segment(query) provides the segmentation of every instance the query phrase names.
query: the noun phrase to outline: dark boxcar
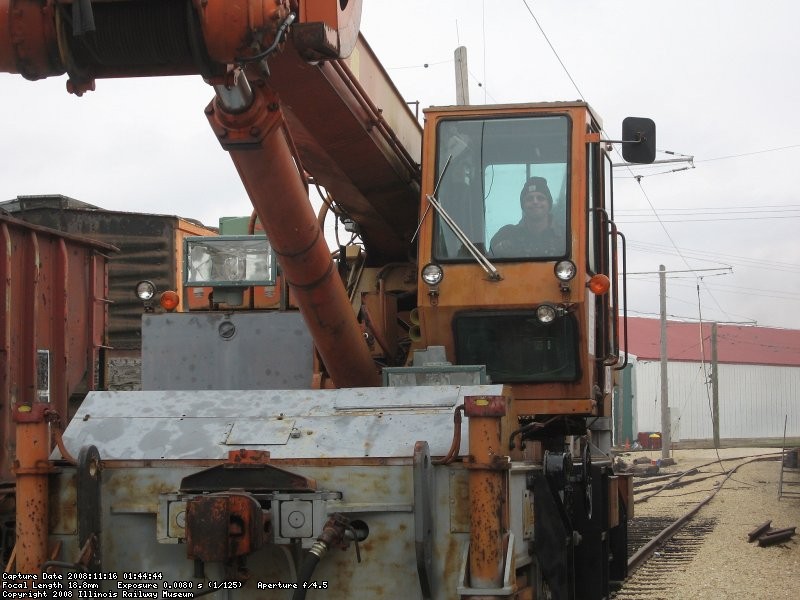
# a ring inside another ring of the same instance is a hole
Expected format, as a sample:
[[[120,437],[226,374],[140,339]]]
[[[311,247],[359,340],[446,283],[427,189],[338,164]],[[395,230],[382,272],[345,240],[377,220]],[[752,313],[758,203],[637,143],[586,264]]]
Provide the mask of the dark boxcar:
[[[0,213],[0,387],[0,528],[2,535],[0,550],[5,554],[11,544],[14,488],[15,427],[11,417],[14,404],[35,401],[48,402],[64,425],[85,394],[102,386],[101,355],[107,345],[107,257],[116,247],[29,224]]]

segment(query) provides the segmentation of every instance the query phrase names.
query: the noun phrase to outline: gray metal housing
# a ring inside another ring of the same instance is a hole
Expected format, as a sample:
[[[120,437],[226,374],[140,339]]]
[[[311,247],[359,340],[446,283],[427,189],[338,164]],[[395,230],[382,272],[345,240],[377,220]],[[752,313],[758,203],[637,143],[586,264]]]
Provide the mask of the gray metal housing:
[[[313,340],[299,312],[256,311],[252,312],[202,312],[147,314],[142,319],[142,390],[223,390],[306,389],[311,386],[312,374]]]
[[[453,437],[453,412],[467,395],[502,395],[502,387],[482,385],[327,390],[108,392],[91,393],[63,436],[67,448],[74,454],[87,445],[96,445],[101,457],[101,552],[104,572],[161,572],[164,582],[187,581],[195,585],[224,580],[221,564],[206,564],[206,581],[195,578],[194,566],[180,540],[180,479],[217,464],[231,451],[243,448],[270,451],[272,465],[317,480],[318,491],[340,493],[312,498],[302,493],[283,495],[272,501],[273,520],[285,525],[289,509],[303,511],[303,502],[310,502],[304,515],[314,522],[305,534],[317,535],[323,519],[336,512],[365,525],[370,534],[360,544],[362,563],[357,563],[353,545],[346,553],[332,548],[318,566],[314,578],[327,588],[309,591],[308,599],[422,598],[417,549],[429,545],[431,558],[430,581],[433,599],[455,598],[462,582],[470,520],[468,471],[461,462],[440,466],[414,452],[416,441],[428,442],[430,457],[446,455]],[[246,558],[251,580],[231,597],[275,599],[291,598],[294,589],[265,587],[271,583],[293,583],[297,577],[293,554],[309,544],[299,538],[296,544],[270,544]],[[53,513],[61,516],[51,527],[56,539],[63,543],[62,558],[73,561],[79,550],[75,535],[79,513],[87,508],[77,504],[75,468],[63,465],[55,481]],[[532,501],[525,486],[526,475],[536,467],[514,464],[508,472],[514,540],[512,550],[517,568],[530,563],[529,545],[532,535]],[[468,425],[462,424],[461,454],[468,451]],[[117,581],[103,581],[100,589],[117,590]],[[429,518],[429,536],[421,526]]]

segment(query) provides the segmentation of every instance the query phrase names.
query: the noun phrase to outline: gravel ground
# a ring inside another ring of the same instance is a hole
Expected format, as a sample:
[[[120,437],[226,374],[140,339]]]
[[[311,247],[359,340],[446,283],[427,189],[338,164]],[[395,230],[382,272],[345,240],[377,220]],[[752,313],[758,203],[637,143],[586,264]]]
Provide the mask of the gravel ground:
[[[754,462],[743,466],[727,481],[719,492],[694,518],[716,519],[716,525],[699,548],[693,560],[687,565],[681,565],[661,576],[662,591],[654,594],[651,598],[667,598],[671,600],[740,599],[757,600],[800,599],[800,498],[778,498],[778,484],[781,472],[781,462],[777,460],[766,462]],[[686,512],[696,503],[707,497],[722,478],[713,478],[663,493],[635,506],[636,516],[678,516]],[[771,518],[773,528],[798,526],[798,534],[788,542],[764,548],[747,541],[747,534],[757,526]],[[674,452],[675,466],[662,468],[661,472],[680,472],[717,459],[717,452],[713,450],[678,450]],[[721,459],[777,453],[775,449],[730,448],[718,450]],[[660,459],[660,451],[632,453],[624,458],[631,459],[642,455]],[[721,472],[719,463],[700,468],[703,473]],[[724,465],[728,469],[739,463],[725,460]],[[647,574],[639,573],[632,577],[644,578]],[[795,480],[799,478],[796,472],[790,476]]]

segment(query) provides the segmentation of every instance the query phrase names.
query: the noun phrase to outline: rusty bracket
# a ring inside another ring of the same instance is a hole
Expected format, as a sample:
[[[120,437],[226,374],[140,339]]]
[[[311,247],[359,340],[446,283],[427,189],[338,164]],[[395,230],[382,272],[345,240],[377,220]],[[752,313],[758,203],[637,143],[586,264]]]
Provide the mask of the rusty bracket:
[[[479,395],[477,396],[464,396],[465,415],[468,417],[501,417],[506,416],[508,399],[504,396],[500,396]]]
[[[464,464],[465,468],[472,470],[506,471],[511,469],[510,457],[501,455],[494,455],[489,463],[481,463],[475,462],[471,456]]]
[[[186,532],[187,554],[188,558],[210,562],[222,562],[228,564],[234,559],[254,552],[266,543],[265,525],[268,521],[258,501],[249,494],[240,492],[199,495],[186,503]]]
[[[265,451],[242,449],[229,451],[226,465],[262,465],[270,463],[271,456],[269,451]]]
[[[50,409],[50,405],[42,402],[34,402],[32,403],[24,403],[15,405],[12,415],[14,422],[18,424],[23,423],[40,423],[46,421],[46,416]]]
[[[239,113],[230,113],[225,111],[216,98],[209,103],[204,111],[222,147],[226,150],[244,150],[256,148],[260,148],[263,140],[274,131],[279,128],[285,128],[285,122],[277,94],[270,90],[266,90],[261,93],[254,94],[253,105],[243,112]]]

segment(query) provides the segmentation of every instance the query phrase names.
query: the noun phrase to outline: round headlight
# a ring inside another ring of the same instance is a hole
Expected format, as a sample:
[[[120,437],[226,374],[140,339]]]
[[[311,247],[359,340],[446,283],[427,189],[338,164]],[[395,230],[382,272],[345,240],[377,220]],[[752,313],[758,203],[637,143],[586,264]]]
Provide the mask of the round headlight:
[[[554,270],[556,277],[561,281],[567,282],[573,279],[576,274],[576,267],[574,263],[568,260],[563,260],[556,263]]]
[[[443,269],[437,264],[431,263],[423,267],[421,274],[423,280],[429,285],[433,286],[439,284],[443,277]]]
[[[144,280],[137,283],[136,288],[136,295],[140,300],[145,301],[152,299],[155,294],[156,290],[155,286],[152,282],[147,280]]]
[[[536,314],[538,319],[541,323],[551,323],[555,319],[556,315],[556,310],[554,306],[547,304],[538,306],[536,310]]]

